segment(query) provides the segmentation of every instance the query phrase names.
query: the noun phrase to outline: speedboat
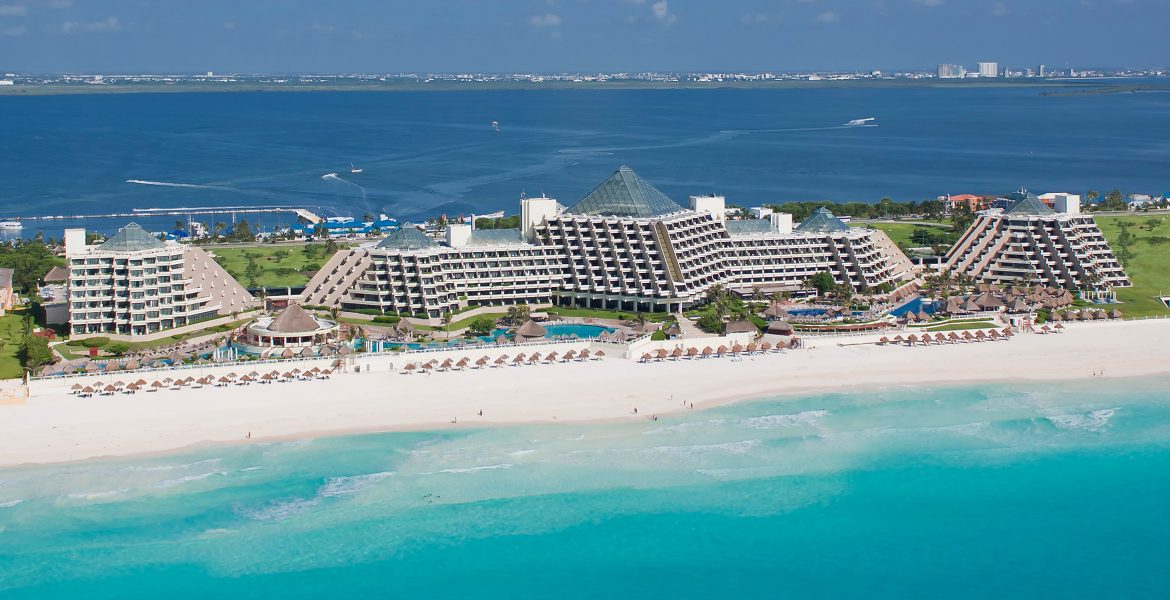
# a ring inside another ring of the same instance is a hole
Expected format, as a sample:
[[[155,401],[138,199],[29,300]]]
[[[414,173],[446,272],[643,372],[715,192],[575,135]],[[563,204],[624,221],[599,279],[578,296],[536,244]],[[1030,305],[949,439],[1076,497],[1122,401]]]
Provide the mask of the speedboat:
[[[354,174],[358,174],[363,172],[363,169],[356,167],[355,167],[353,163],[351,163],[350,168],[350,173]]]
[[[873,117],[869,117],[867,118],[863,118],[850,120],[846,125],[855,127],[858,126],[864,126],[871,125],[869,124],[877,119]]]
[[[17,230],[22,229],[22,223],[19,221],[0,221],[0,230]]]

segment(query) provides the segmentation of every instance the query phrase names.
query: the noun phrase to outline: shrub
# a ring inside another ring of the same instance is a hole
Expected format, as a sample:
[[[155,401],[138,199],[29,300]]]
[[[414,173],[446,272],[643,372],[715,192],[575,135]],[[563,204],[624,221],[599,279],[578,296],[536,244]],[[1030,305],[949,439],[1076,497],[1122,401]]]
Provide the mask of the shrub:
[[[107,337],[91,337],[93,338],[88,338],[81,341],[81,345],[88,348],[99,348],[106,345],[111,340]]]
[[[655,331],[651,335],[651,340],[659,341],[666,340],[667,336],[665,332],[660,329]]]
[[[120,357],[126,354],[130,348],[129,344],[122,342],[115,342],[110,344],[106,347],[106,351],[115,356]]]
[[[725,323],[717,316],[711,313],[704,315],[696,322],[697,326],[705,332],[712,333],[723,334],[725,327]]]
[[[378,315],[373,318],[371,322],[377,323],[381,323],[394,324],[399,322],[401,318],[397,316],[387,315]]]

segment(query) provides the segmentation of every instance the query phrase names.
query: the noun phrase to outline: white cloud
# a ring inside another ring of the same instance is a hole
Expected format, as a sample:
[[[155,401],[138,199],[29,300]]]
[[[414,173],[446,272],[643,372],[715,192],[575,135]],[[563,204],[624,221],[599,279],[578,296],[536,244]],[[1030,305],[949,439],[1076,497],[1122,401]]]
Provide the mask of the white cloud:
[[[335,32],[335,27],[331,25],[326,25],[314,22],[311,27],[314,31],[325,34],[331,34]]]
[[[0,30],[0,34],[4,36],[17,37],[25,34],[28,30],[27,26],[22,25],[18,26],[10,27]]]
[[[227,30],[233,30],[237,28],[237,23],[234,21],[225,21],[223,24],[223,28]]]
[[[675,15],[670,12],[667,0],[659,0],[651,5],[652,11],[655,18],[660,22],[669,25],[674,23],[677,19]]]
[[[815,18],[816,21],[822,23],[831,23],[839,21],[839,16],[837,12],[831,11],[827,11],[818,14]]]
[[[1005,3],[1001,2],[996,2],[993,6],[991,10],[991,15],[993,16],[1000,17],[1008,15],[1011,11]]]
[[[56,9],[62,9],[69,8],[73,6],[74,2],[73,0],[52,0],[48,3],[50,7]]]
[[[110,32],[117,31],[120,27],[119,20],[115,17],[110,16],[103,20],[88,22],[83,22],[67,21],[62,25],[62,29],[65,33],[70,34],[80,32]]]
[[[552,13],[548,13],[544,15],[534,15],[529,20],[530,25],[537,28],[550,27],[555,27],[560,25],[562,21],[558,15]]]
[[[0,5],[0,16],[26,16],[28,11],[27,6],[21,5]]]

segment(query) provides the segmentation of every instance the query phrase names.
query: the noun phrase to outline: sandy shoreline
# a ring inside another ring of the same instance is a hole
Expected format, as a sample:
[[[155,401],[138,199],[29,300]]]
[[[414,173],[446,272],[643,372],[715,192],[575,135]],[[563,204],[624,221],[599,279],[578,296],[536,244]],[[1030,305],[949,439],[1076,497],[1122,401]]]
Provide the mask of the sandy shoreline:
[[[1170,333],[1170,320],[1072,324],[1063,334],[1019,335],[1009,341],[917,347],[881,347],[863,344],[868,338],[809,338],[808,349],[777,354],[643,363],[617,358],[581,363],[531,365],[445,373],[403,375],[387,371],[339,374],[332,380],[79,398],[60,392],[34,396],[24,405],[0,406],[0,466],[77,461],[91,458],[168,452],[205,444],[246,443],[383,431],[426,430],[508,424],[642,419],[684,410],[684,402],[700,409],[741,400],[894,386],[1033,381],[1069,381],[1093,377],[1118,378],[1170,374],[1170,355],[1162,342]]]

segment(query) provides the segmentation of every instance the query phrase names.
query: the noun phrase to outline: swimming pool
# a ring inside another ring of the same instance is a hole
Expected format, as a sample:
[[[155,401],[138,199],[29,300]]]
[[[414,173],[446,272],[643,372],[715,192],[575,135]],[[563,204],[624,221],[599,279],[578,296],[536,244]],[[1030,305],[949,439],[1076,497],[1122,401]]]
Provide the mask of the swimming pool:
[[[939,307],[933,302],[919,297],[911,300],[902,305],[890,310],[889,314],[896,317],[900,317],[910,312],[916,313],[921,312],[928,314],[934,314]]]
[[[807,308],[805,309],[787,309],[786,311],[789,315],[796,316],[821,316],[827,313],[829,309],[813,308]],[[853,311],[849,314],[853,316],[859,316],[864,313],[861,311]]]
[[[558,324],[545,326],[547,339],[564,336],[575,336],[580,339],[590,339],[599,337],[603,333],[613,333],[616,329],[597,325],[579,324]],[[386,341],[370,340],[367,346],[360,338],[354,345],[374,352],[390,350],[397,347],[405,347],[412,350],[441,348],[447,346],[456,346],[462,344],[466,344],[468,340],[461,338],[455,338],[448,341],[441,341],[426,343],[413,342],[409,343]],[[495,339],[502,336],[510,340],[514,337],[507,328],[496,328],[489,336],[481,336],[477,338],[484,343],[494,343]]]

